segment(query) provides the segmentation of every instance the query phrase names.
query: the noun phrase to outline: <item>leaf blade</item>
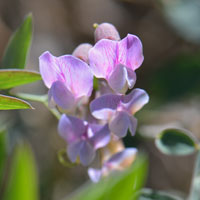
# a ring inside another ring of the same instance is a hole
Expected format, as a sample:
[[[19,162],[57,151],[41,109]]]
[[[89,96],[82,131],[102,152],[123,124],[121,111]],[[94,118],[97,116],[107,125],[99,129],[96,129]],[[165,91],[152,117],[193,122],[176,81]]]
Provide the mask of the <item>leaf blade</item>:
[[[2,68],[11,68],[15,67],[22,69],[25,67],[26,61],[30,46],[31,46],[32,34],[32,16],[30,13],[25,19],[21,26],[14,32],[9,41],[3,57],[2,64]]]
[[[8,110],[23,109],[33,109],[33,108],[29,103],[25,101],[14,97],[2,95],[0,95],[0,110]]]
[[[13,70],[9,69],[11,70],[0,70],[0,89],[9,89],[18,86],[34,82],[38,80],[41,80],[41,75],[37,72],[29,70],[25,70],[11,69]]]
[[[9,178],[7,189],[5,193],[5,200],[11,200],[15,199],[26,200],[37,200],[39,199],[37,183],[38,181],[37,175],[36,164],[34,158],[33,153],[28,143],[24,143],[26,144],[21,144],[17,146],[14,156],[12,160],[11,171]]]

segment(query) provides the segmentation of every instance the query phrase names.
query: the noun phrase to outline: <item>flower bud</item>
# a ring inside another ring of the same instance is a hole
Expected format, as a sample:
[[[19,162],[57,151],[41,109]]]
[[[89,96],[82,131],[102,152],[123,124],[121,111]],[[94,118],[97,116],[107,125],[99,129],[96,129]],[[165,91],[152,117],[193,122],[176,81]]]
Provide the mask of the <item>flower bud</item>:
[[[102,39],[118,40],[120,40],[120,38],[119,34],[117,30],[112,24],[108,23],[103,23],[99,25],[94,25],[96,28],[94,33],[95,41],[96,42],[97,42]]]
[[[89,63],[88,57],[88,53],[89,51],[92,47],[92,45],[88,43],[83,43],[76,47],[72,54],[74,56],[82,60],[87,63]]]

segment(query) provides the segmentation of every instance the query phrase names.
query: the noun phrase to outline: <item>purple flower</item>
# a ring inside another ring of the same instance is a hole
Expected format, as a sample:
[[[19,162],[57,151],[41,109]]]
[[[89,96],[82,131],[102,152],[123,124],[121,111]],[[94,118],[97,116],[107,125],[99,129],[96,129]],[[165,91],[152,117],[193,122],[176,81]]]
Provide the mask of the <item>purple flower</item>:
[[[129,88],[132,89],[136,81],[136,77],[135,70],[140,67],[144,59],[142,49],[142,44],[139,38],[134,35],[128,34],[125,38],[119,41],[115,41],[107,39],[103,39],[97,42],[93,48],[89,52],[89,56],[90,66],[94,75],[98,78],[102,78],[106,79],[110,87],[116,92],[121,92],[125,89]]]
[[[110,132],[107,124],[103,126],[104,125],[91,124],[75,117],[69,116],[63,114],[59,122],[58,129],[60,135],[66,140],[68,145],[67,147],[67,151],[69,158],[72,162],[75,162],[78,156],[80,157],[80,161],[83,165],[87,165],[91,163],[95,157],[95,152],[96,150],[105,146],[109,143],[110,139]]]
[[[127,95],[123,95],[107,94],[100,97],[92,101],[90,105],[90,110],[93,116],[98,119],[105,120],[109,121],[109,130],[120,138],[126,136],[128,129],[129,129],[132,135],[134,135],[136,128],[137,124],[137,120],[133,115],[145,105],[149,101],[149,97],[148,95],[144,90],[140,89],[134,89]]]
[[[93,182],[98,182],[101,178],[102,176],[106,176],[110,174],[112,172],[118,170],[116,171],[120,171],[123,170],[131,165],[135,159],[137,153],[137,149],[133,148],[126,148],[126,149],[122,151],[115,154],[103,164],[102,168],[100,169],[89,168],[88,170],[88,174],[90,178]]]
[[[70,55],[66,55],[58,57],[53,56],[50,52],[45,52],[39,57],[40,71],[44,82],[47,87],[50,88],[49,93],[49,103],[54,102],[60,107],[64,109],[68,110],[72,109],[77,102],[82,97],[86,96],[90,96],[92,91],[93,85],[93,76],[88,65],[86,63],[75,57]]]

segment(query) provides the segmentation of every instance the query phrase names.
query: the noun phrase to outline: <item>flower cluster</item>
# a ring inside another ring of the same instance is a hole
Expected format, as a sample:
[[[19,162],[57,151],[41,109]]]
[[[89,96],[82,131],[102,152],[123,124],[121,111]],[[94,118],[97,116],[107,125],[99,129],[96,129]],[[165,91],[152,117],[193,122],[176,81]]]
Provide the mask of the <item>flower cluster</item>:
[[[142,43],[136,35],[128,34],[125,38],[120,39],[119,33],[113,25],[108,23],[104,23],[95,26],[95,46],[85,43],[78,46],[71,55],[66,55],[58,57],[53,56],[50,52],[44,52],[39,59],[40,70],[44,83],[49,89],[48,95],[50,107],[56,107],[62,114],[59,121],[58,130],[60,135],[67,143],[67,153],[71,162],[79,162],[86,166],[90,165],[95,161],[101,163],[100,169],[89,168],[88,173],[91,179],[96,182],[103,176],[105,176],[114,170],[121,170],[130,165],[133,161],[138,151],[134,148],[124,148],[121,138],[125,137],[128,131],[134,136],[137,125],[137,120],[133,115],[144,106],[149,100],[148,94],[143,90],[137,88],[126,94],[128,89],[132,89],[136,81],[136,75],[135,70],[140,67],[143,61]],[[93,89],[94,76],[98,83],[98,90]]]

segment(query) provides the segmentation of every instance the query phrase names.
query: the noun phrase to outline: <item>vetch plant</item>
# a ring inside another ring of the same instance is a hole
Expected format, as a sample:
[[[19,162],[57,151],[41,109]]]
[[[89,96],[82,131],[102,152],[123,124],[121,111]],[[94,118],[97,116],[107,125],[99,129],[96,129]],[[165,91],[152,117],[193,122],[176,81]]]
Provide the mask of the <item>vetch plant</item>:
[[[142,44],[139,38],[135,35],[129,34],[124,39],[120,40],[119,34],[114,26],[108,23],[104,23],[100,25],[96,25],[95,36],[96,43],[94,46],[86,43],[79,45],[74,51],[72,55],[64,55],[57,58],[48,52],[43,53],[39,58],[40,70],[45,85],[49,88],[48,97],[50,107],[57,108],[62,115],[59,121],[58,130],[60,135],[67,143],[67,154],[71,162],[76,163],[82,163],[85,167],[97,162],[99,169],[88,168],[88,172],[91,179],[96,183],[103,176],[107,175],[112,171],[125,169],[132,164],[137,153],[135,148],[125,149],[121,139],[127,135],[128,129],[133,136],[137,126],[137,120],[133,115],[145,105],[149,100],[148,94],[142,89],[135,89],[126,95],[128,88],[132,89],[136,81],[136,77],[135,70],[140,67],[143,61]],[[106,92],[93,90],[93,80],[94,76],[98,83],[100,88],[108,88]]]

